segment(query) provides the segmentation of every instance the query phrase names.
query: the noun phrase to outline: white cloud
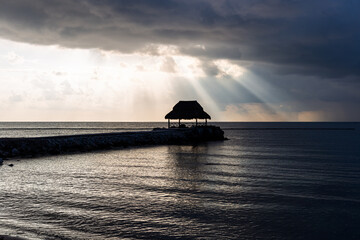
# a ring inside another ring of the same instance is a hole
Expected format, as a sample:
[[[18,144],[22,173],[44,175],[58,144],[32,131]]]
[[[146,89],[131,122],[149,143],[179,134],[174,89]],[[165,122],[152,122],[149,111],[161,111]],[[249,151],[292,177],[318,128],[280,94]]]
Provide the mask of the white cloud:
[[[21,94],[16,94],[12,93],[12,96],[11,94],[9,98],[8,98],[11,103],[17,103],[21,102],[25,100],[24,96]]]
[[[176,71],[176,65],[177,67],[176,63],[172,57],[166,56],[168,57],[165,57],[160,67],[160,70],[164,72],[173,73],[177,72]]]
[[[0,117],[0,120],[79,120],[101,120],[116,121],[147,120],[163,120],[164,114],[170,110],[173,104],[184,97],[184,93],[175,88],[179,78],[196,80],[201,74],[201,69],[196,67],[199,62],[196,58],[179,55],[169,55],[165,57],[157,55],[131,54],[125,54],[114,52],[60,48],[55,46],[43,46],[17,43],[4,40],[0,40],[4,42],[9,50],[20,49],[28,59],[37,59],[37,61],[27,61],[25,66],[15,65],[10,68],[0,68],[0,81],[6,82],[0,90],[1,98],[0,109],[7,109],[7,114]],[[0,56],[4,48],[4,44],[0,49]],[[196,95],[192,95],[194,99],[197,99]],[[190,91],[186,91],[187,97]]]
[[[9,52],[6,56],[5,58],[7,59],[9,63],[14,64],[22,64],[24,62],[24,58],[23,57],[19,55],[14,52]]]

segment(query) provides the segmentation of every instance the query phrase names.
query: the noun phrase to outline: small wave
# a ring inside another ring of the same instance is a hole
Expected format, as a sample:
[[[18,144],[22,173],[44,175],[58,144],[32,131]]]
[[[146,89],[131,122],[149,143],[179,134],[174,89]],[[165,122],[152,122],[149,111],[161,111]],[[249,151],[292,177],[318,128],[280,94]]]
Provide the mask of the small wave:
[[[27,240],[25,238],[15,237],[3,235],[0,235],[0,240]]]

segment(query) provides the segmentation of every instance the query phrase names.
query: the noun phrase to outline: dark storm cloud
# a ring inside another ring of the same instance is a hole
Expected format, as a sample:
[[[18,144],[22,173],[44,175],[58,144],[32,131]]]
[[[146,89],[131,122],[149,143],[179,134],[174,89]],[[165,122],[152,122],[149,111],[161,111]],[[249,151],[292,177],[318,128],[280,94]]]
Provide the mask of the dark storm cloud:
[[[321,0],[313,1],[279,0],[171,0],[105,0],[101,1],[91,0],[74,1],[66,0],[47,1],[43,0],[15,0],[11,1],[0,0],[0,36],[9,39],[40,44],[57,44],[68,47],[97,48],[127,52],[140,51],[150,44],[170,44],[178,46],[182,53],[209,59],[223,58],[272,64],[279,74],[301,74],[335,78],[350,76],[360,76],[360,18],[358,12],[360,1]]]

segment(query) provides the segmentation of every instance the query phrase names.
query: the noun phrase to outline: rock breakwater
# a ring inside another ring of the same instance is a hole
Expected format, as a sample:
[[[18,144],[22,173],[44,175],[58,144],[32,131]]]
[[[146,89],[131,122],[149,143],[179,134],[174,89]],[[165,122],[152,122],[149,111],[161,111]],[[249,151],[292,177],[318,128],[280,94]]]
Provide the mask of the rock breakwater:
[[[10,158],[31,157],[47,155],[54,155],[79,152],[85,152],[99,150],[114,149],[135,146],[177,144],[190,144],[209,141],[224,140],[224,133],[219,127],[211,126],[196,127],[180,129],[154,129],[153,131],[131,132],[93,134],[47,137],[25,138],[0,138],[0,158],[5,159]]]

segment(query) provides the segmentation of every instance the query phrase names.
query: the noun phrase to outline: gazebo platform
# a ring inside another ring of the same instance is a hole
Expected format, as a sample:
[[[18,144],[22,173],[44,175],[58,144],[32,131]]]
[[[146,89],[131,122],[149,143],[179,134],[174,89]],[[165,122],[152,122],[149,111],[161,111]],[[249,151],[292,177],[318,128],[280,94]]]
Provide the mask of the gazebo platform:
[[[198,119],[203,119],[205,120],[205,124],[203,125],[207,125],[207,119],[211,119],[210,115],[204,111],[202,107],[198,102],[194,100],[195,101],[180,101],[174,106],[172,111],[168,113],[165,117],[165,119],[168,119],[168,126],[170,129],[171,125],[170,120],[173,119],[178,120],[178,127],[182,127],[181,122],[181,120],[188,120],[195,119],[195,124],[197,127],[198,123]]]

